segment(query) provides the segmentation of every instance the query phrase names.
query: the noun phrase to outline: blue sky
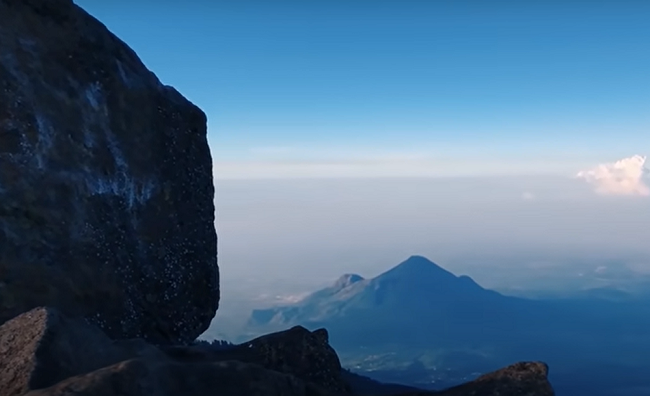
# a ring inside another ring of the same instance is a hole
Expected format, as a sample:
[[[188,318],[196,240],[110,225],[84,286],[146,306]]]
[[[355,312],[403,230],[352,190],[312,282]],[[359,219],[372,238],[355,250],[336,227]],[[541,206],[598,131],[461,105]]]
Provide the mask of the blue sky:
[[[348,271],[372,277],[414,254],[424,255],[454,272],[468,274],[485,286],[517,288],[590,286],[602,269],[650,274],[648,235],[650,183],[644,157],[650,150],[650,1],[422,1],[396,0],[230,1],[76,0],[129,44],[164,83],[172,85],[206,112],[214,161],[222,300],[216,324],[236,323],[271,295],[282,299],[323,287]],[[298,177],[302,180],[249,180]],[[430,176],[473,176],[461,178],[434,178]]]
[[[174,86],[206,112],[217,177],[305,175],[423,175],[416,170],[423,167],[432,170],[427,175],[542,173],[572,174],[585,166],[649,152],[650,144],[650,1],[539,1],[533,2],[485,1],[309,1],[122,1],[76,0],[83,7],[129,44],[164,83]]]

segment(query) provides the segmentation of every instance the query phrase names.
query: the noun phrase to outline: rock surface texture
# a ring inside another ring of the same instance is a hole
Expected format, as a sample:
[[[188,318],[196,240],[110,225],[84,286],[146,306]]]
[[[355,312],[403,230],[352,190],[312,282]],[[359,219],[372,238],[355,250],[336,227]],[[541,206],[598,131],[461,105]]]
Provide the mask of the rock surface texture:
[[[9,321],[0,327],[0,386],[2,396],[19,396],[31,389],[38,389],[53,385],[69,377],[83,374],[136,357],[147,357],[155,359],[165,358],[165,354],[157,348],[139,339],[112,341],[101,330],[82,319],[70,319],[61,314],[58,310],[50,308],[37,308]]]
[[[71,378],[47,389],[36,390],[28,393],[24,396],[186,396],[335,396],[313,385],[289,375],[266,369],[260,366],[234,361],[195,364],[182,364],[171,361],[157,361],[149,359],[136,359],[127,361],[84,375]]]
[[[237,361],[262,367],[266,369],[289,374],[299,379],[317,386],[321,389],[339,395],[350,394],[350,388],[343,378],[341,365],[337,354],[329,344],[328,335],[325,329],[316,330],[312,332],[299,325],[290,329],[262,336],[242,344],[215,350],[193,346],[167,347],[161,348],[170,358],[188,363],[201,363],[221,361]]]
[[[253,351],[256,356],[254,362],[262,365],[267,368],[274,370],[292,374],[311,383],[318,385],[324,389],[340,394],[348,393],[348,387],[344,382],[341,374],[342,368],[337,354],[329,344],[329,337],[326,329],[319,329],[311,332],[300,325],[285,331],[271,334],[257,338],[242,345],[244,350]]]
[[[87,317],[112,338],[144,338],[158,344],[192,341],[207,328],[218,307],[219,292],[211,157],[206,136],[206,118],[203,112],[170,87],[164,85],[145,67],[134,52],[101,24],[69,0],[0,0],[0,247],[0,324],[39,305],[55,306],[68,315]]]
[[[83,319],[72,319],[51,308],[37,308],[9,321],[0,327],[0,387],[3,396],[41,395],[46,396],[176,396],[180,395],[207,396],[255,395],[266,396],[321,396],[346,394],[340,374],[338,358],[327,342],[322,331],[312,333],[301,327],[263,337],[225,350],[212,351],[190,346],[153,346],[140,339],[111,341],[100,329]]]

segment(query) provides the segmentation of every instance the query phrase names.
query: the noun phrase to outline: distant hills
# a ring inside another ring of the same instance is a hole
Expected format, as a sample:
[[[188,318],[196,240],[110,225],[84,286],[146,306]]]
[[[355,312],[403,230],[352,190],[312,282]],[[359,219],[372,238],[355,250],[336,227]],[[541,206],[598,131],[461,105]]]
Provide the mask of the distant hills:
[[[356,274],[345,274],[330,286],[289,305],[252,311],[247,328],[250,334],[276,330],[299,324],[312,329],[323,327],[329,328],[332,343],[347,367],[382,380],[420,386],[441,387],[470,379],[478,374],[521,360],[541,360],[551,364],[551,380],[563,381],[564,376],[576,379],[594,377],[590,367],[607,367],[608,375],[620,370],[650,366],[646,358],[650,352],[650,307],[642,304],[623,304],[605,300],[584,298],[572,300],[544,301],[506,296],[482,287],[467,276],[457,276],[421,256],[413,256],[371,280]],[[601,376],[596,381],[588,380],[592,385],[605,377]],[[562,395],[560,383],[558,395]]]
[[[468,325],[501,319],[505,306],[509,306],[519,300],[484,289],[467,276],[458,277],[421,256],[413,256],[392,269],[372,279],[367,279],[355,274],[343,275],[330,287],[317,291],[293,305],[253,311],[250,322],[251,326],[276,326],[283,327],[297,323],[315,326],[327,325],[331,327],[346,328],[346,339],[355,342],[371,343],[373,336],[383,343],[393,337],[385,332],[396,326],[393,341],[400,340],[412,327],[423,328],[426,324],[434,327],[427,330],[428,338],[432,331],[442,333],[453,324]],[[360,330],[360,340],[349,339],[355,329]],[[367,327],[374,328],[372,334],[367,333]],[[439,322],[443,316],[449,321],[443,323]]]
[[[298,324],[314,327],[325,326],[332,329],[333,334],[339,335],[337,343],[358,346],[384,345],[389,342],[405,343],[404,337],[408,337],[408,342],[423,342],[430,344],[434,338],[440,342],[444,341],[445,348],[457,344],[464,347],[468,340],[496,342],[503,332],[524,331],[537,331],[540,320],[530,312],[530,308],[541,306],[539,302],[504,296],[496,292],[484,289],[469,277],[454,275],[424,257],[412,256],[392,269],[372,279],[367,279],[355,274],[348,274],[341,277],[330,287],[318,291],[291,305],[253,311],[249,324],[253,327],[283,327]]]

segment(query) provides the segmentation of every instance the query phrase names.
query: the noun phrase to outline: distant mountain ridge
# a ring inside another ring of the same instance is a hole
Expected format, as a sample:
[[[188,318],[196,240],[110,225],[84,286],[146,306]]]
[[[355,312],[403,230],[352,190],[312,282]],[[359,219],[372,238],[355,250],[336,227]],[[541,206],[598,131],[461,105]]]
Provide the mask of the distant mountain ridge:
[[[445,387],[475,378],[477,374],[491,371],[515,361],[545,361],[552,367],[551,382],[557,377],[558,389],[568,389],[566,394],[585,395],[590,393],[575,393],[576,388],[607,392],[607,386],[620,386],[623,373],[635,372],[626,382],[634,381],[643,387],[648,381],[631,368],[648,367],[647,356],[650,352],[650,337],[644,329],[650,328],[650,306],[632,305],[598,299],[537,300],[508,296],[483,288],[468,276],[457,276],[422,256],[412,256],[393,268],[373,278],[366,279],[356,274],[345,274],[329,287],[319,290],[292,304],[253,311],[243,334],[247,337],[296,325],[312,329],[324,327],[329,330],[331,343],[338,352],[344,366],[381,381],[406,384],[419,387]]]
[[[460,305],[479,307],[493,301],[509,301],[514,299],[483,288],[467,276],[457,276],[439,266],[422,256],[411,256],[400,264],[374,278],[366,279],[356,274],[344,274],[332,286],[317,291],[290,305],[258,310],[254,310],[251,316],[250,325],[255,326],[273,325],[284,326],[291,324],[314,324],[335,319],[352,313],[359,314],[363,311],[376,311],[377,315],[396,314],[395,309],[407,315],[423,305],[433,303],[440,309],[451,309]]]

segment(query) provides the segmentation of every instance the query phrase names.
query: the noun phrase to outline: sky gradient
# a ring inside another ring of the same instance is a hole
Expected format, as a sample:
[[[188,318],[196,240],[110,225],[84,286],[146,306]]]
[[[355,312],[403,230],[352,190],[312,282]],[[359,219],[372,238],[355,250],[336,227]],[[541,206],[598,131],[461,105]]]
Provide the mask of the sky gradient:
[[[612,162],[635,154],[646,155],[650,148],[650,50],[650,1],[593,1],[486,2],[363,1],[207,1],[177,2],[76,0],[82,6],[125,40],[164,83],[172,85],[207,112],[216,178],[373,176],[435,176],[551,173],[569,175],[602,162]]]
[[[231,1],[75,0],[135,50],[149,68],[206,112],[215,174],[216,227],[218,231],[222,297],[213,332],[246,320],[251,309],[294,298],[327,285],[344,273],[355,272],[372,278],[414,254],[425,256],[457,274],[468,274],[485,286],[502,290],[571,289],[604,286],[650,276],[648,195],[650,191],[645,155],[650,151],[650,1],[323,1]]]

